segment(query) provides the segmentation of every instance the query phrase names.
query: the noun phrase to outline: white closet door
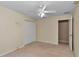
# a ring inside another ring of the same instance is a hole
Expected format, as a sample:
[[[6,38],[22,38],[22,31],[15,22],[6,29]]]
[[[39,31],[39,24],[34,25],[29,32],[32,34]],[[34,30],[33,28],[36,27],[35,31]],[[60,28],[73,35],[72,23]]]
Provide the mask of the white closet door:
[[[23,38],[24,44],[27,44],[32,42],[36,40],[36,24],[32,22],[24,21],[23,26]]]
[[[68,21],[70,22],[69,25],[69,46],[72,51],[72,19]]]

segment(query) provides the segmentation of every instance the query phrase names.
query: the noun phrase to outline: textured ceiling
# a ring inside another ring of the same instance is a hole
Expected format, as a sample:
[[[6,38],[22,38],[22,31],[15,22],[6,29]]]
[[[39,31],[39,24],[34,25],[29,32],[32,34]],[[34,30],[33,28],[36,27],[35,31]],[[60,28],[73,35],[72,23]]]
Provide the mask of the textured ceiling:
[[[67,14],[72,12],[72,11],[74,7],[74,2],[70,1],[0,1],[0,5],[2,5],[14,10],[19,12],[27,16],[30,16],[32,18],[37,19],[41,18],[37,15],[38,13],[38,9],[39,9],[41,4],[47,4],[47,10],[56,11],[56,13],[47,14],[47,16],[50,16],[61,15],[65,13],[67,13]]]

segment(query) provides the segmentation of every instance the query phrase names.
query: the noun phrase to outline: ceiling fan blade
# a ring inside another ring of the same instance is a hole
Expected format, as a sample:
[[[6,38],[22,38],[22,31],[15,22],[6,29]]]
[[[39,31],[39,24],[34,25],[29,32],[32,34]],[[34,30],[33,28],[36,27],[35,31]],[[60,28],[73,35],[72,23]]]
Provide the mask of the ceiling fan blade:
[[[56,11],[44,11],[44,13],[56,13]]]
[[[42,9],[43,12],[46,8],[46,5],[44,5]]]

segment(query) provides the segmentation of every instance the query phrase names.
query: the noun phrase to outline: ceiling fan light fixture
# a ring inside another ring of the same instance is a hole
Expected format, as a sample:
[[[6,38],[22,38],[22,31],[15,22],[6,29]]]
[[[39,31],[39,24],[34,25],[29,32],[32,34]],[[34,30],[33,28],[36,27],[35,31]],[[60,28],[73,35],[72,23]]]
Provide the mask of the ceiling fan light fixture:
[[[46,8],[47,10],[47,5],[46,4],[42,4],[41,6],[40,4],[40,9],[37,11],[39,11],[38,16],[41,16],[39,17],[44,18],[46,15],[46,13],[56,13],[56,11],[47,11]]]
[[[41,13],[41,18],[42,18],[46,15],[44,13]]]

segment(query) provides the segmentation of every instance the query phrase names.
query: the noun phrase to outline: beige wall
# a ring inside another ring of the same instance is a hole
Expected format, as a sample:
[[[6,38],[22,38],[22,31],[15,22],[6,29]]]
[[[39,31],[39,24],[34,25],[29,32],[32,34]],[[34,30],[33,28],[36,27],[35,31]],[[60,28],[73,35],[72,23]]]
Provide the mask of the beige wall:
[[[22,28],[24,21],[24,20],[28,20],[29,19],[31,21],[28,17],[26,17],[23,15],[14,11],[9,9],[2,6],[0,6],[0,55],[2,55],[9,52],[10,51],[11,51],[17,48],[22,46],[23,44],[23,39],[22,41],[23,36],[22,38],[23,32],[22,34],[23,30],[22,32]]]
[[[73,14],[75,15],[73,15],[74,17],[74,51],[75,55],[79,57],[79,3],[77,3]]]
[[[71,15],[64,15],[62,16],[55,16],[47,18],[40,20],[37,21],[37,40],[40,41],[54,44],[58,44],[58,20],[62,20],[71,19]]]

